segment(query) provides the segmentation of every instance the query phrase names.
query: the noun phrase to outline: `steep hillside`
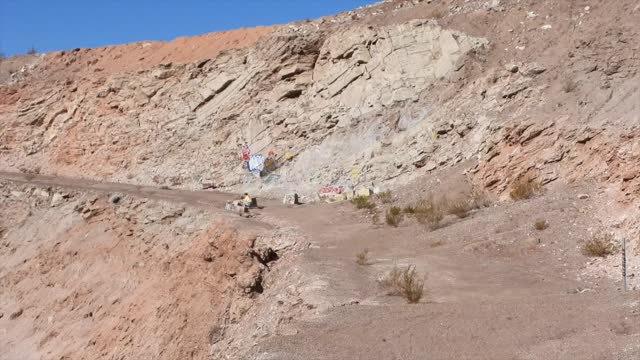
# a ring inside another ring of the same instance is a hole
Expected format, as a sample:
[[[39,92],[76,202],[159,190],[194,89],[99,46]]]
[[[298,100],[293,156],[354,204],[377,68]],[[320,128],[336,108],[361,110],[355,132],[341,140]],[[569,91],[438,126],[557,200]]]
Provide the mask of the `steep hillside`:
[[[99,358],[137,358],[150,353],[158,358],[275,359],[344,358],[355,353],[386,358],[471,358],[481,350],[487,358],[548,359],[628,359],[640,354],[637,292],[621,292],[620,240],[627,239],[630,289],[640,289],[640,20],[640,4],[635,0],[604,1],[464,0],[426,1],[391,0],[343,14],[276,27],[240,30],[165,43],[141,43],[97,49],[81,49],[0,61],[0,181],[0,241],[0,327],[13,330],[0,344],[12,348],[7,360],[28,352],[80,359],[99,352]],[[376,283],[399,262],[427,273],[425,298],[417,309],[381,294]],[[363,188],[392,191],[359,211],[350,204],[310,204],[323,191]],[[252,192],[268,205],[244,218],[219,212],[230,195],[200,191],[211,187],[230,193]],[[415,208],[439,197],[454,204],[431,225],[419,220]],[[243,166],[243,145],[252,153],[273,157],[275,165],[258,177]],[[283,242],[297,250],[270,267],[260,254]],[[600,236],[614,241],[602,256],[585,255],[585,243]],[[305,206],[287,207],[273,200],[293,191],[301,195]],[[353,257],[372,249],[373,263],[357,267]],[[116,191],[130,195],[120,203],[107,200]],[[517,197],[525,186],[535,187],[536,195]],[[62,314],[60,322],[49,320],[52,309]],[[455,203],[474,206],[456,214]],[[110,279],[127,276],[117,287]],[[152,287],[156,300],[145,297]],[[118,300],[105,298],[113,290]],[[61,335],[74,328],[66,341]]]
[[[247,34],[249,45],[257,35],[265,36],[256,46],[217,53],[220,48],[229,48],[226,34],[219,35],[225,45],[214,45],[210,53],[200,51],[185,56],[180,42],[144,51],[145,44],[47,55],[32,74],[20,82],[2,87],[2,168],[149,184],[155,183],[198,187],[203,180],[222,186],[313,193],[321,186],[403,183],[419,175],[472,158],[481,161],[471,172],[479,184],[502,192],[516,178],[530,171],[545,182],[587,177],[622,184],[624,195],[638,192],[634,176],[626,171],[635,158],[633,149],[638,113],[637,6],[632,2],[578,4],[574,3],[507,1],[440,4],[393,1],[338,17]],[[241,167],[240,147],[246,142],[254,152],[297,155],[267,179],[257,180]],[[139,64],[130,62],[131,57],[151,57]],[[183,61],[203,59],[192,64]]]

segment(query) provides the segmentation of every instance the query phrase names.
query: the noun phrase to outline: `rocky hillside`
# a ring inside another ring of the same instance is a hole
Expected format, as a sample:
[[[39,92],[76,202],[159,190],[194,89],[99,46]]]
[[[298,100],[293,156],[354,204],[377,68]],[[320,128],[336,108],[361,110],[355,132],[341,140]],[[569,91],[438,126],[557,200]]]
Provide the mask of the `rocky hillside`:
[[[430,171],[472,159],[468,173],[478,185],[502,194],[519,177],[530,176],[547,183],[588,178],[617,186],[622,200],[632,200],[639,192],[637,127],[640,121],[638,80],[639,8],[635,1],[591,2],[515,1],[388,1],[346,14],[277,28],[245,33],[242,42],[228,41],[228,34],[205,37],[201,42],[214,44],[215,51],[183,56],[176,50],[157,57],[169,45],[156,45],[155,60],[146,62],[147,52],[129,54],[129,48],[145,48],[151,44],[127,45],[117,55],[113,47],[48,54],[29,72],[0,87],[1,169],[87,177],[125,182],[198,188],[204,182],[230,189],[252,189],[277,194],[293,190],[312,196],[321,186],[390,186],[407,182]],[[241,147],[246,142],[254,153],[274,152],[279,159],[279,169],[260,180],[242,168]],[[129,63],[138,55],[139,65],[115,66]]]
[[[390,0],[343,14],[281,26],[241,30],[161,43],[151,42],[10,58],[0,61],[0,335],[0,360],[116,358],[201,359],[344,359],[359,353],[364,358],[476,358],[479,354],[494,359],[636,359],[640,353],[640,303],[634,290],[640,289],[640,222],[638,214],[640,187],[640,5],[637,0],[604,1],[498,0]],[[392,190],[353,204],[309,204],[320,192],[342,187]],[[397,296],[398,289],[384,289],[385,276],[400,275],[398,266],[414,271],[422,298],[411,306]],[[262,207],[241,216],[222,210],[232,191],[258,194]],[[275,166],[259,178],[243,167],[243,145],[254,154],[273,155]],[[629,291],[622,291],[620,240],[627,239]],[[303,206],[282,204],[280,195],[294,191],[302,196]],[[527,196],[512,196],[521,185],[535,187]],[[600,251],[588,251],[590,244],[602,244]]]

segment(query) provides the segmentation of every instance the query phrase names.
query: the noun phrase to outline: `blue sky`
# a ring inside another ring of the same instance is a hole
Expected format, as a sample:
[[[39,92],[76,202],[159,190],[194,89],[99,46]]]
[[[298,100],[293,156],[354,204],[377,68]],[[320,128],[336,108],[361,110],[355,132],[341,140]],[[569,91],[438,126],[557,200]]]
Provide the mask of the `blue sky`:
[[[40,52],[71,49],[79,47],[96,47],[147,40],[171,40],[181,36],[199,35],[210,32],[262,25],[282,24],[297,20],[320,17],[378,2],[375,0],[154,0],[0,0],[0,52],[8,56],[24,53],[33,46]]]

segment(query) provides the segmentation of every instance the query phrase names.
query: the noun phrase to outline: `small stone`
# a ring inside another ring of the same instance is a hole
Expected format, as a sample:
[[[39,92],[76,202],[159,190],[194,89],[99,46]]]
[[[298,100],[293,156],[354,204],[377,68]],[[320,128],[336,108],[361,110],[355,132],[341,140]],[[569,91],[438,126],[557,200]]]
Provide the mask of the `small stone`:
[[[506,70],[512,73],[516,73],[519,71],[519,67],[516,64],[512,63],[508,63],[510,64],[506,64],[505,67]]]
[[[64,199],[63,195],[59,193],[57,193],[53,195],[50,205],[52,207],[56,207],[62,204],[62,203]]]
[[[112,204],[118,204],[122,199],[122,195],[118,194],[114,194],[110,196],[109,201]]]
[[[45,199],[48,199],[50,195],[48,191],[41,189],[37,189],[34,191],[34,195],[38,196]]]
[[[590,197],[589,195],[585,194],[579,194],[578,197],[578,199],[583,200],[589,199]]]
[[[18,310],[10,315],[9,318],[11,320],[17,319],[19,317],[23,314],[24,310],[22,308]]]
[[[546,71],[547,69],[543,66],[539,64],[535,63],[531,63],[524,66],[523,72],[525,76],[532,77],[539,75]]]

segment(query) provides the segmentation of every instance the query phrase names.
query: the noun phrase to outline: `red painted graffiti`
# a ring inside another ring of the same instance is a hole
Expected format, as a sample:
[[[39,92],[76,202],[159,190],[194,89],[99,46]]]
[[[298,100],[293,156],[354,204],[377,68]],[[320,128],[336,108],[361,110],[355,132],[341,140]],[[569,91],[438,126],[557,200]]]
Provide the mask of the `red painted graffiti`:
[[[341,186],[327,186],[319,189],[319,194],[325,195],[332,194],[341,194],[344,192],[344,188]]]

